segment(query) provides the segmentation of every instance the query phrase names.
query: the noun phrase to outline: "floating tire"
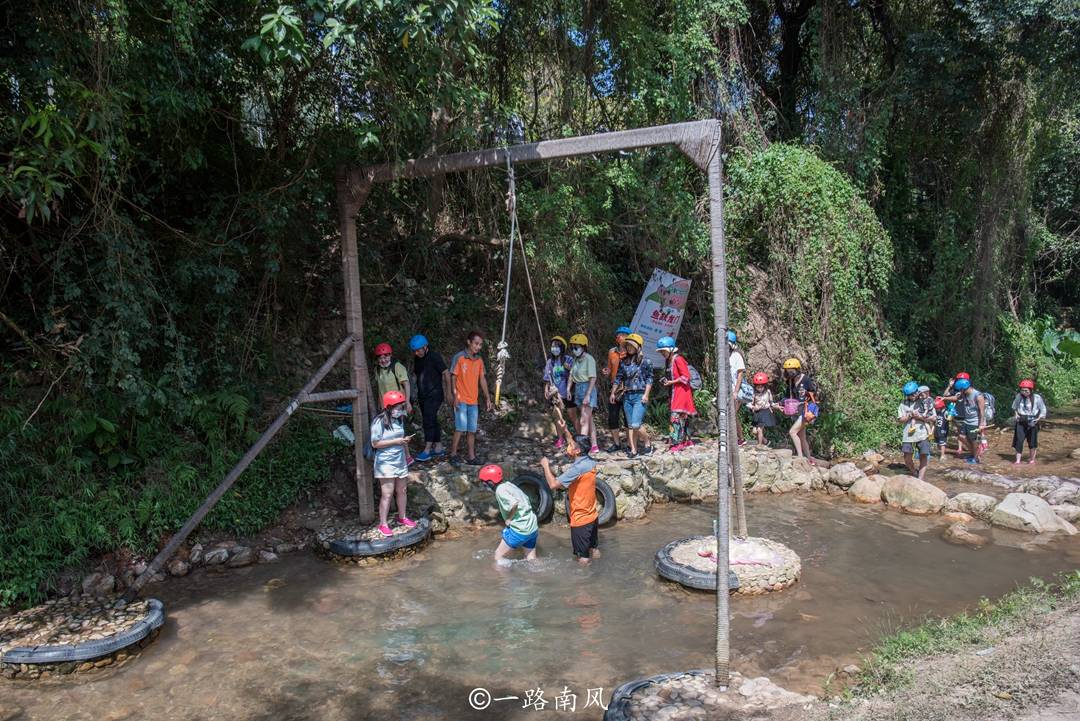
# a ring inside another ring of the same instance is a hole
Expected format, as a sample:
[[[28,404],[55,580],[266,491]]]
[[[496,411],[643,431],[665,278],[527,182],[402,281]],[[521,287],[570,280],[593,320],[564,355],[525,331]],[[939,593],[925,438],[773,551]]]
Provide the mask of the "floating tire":
[[[655,566],[659,575],[669,580],[674,581],[690,588],[716,591],[717,574],[703,571],[677,563],[670,554],[675,547],[691,541],[708,541],[712,536],[699,536],[694,537],[678,539],[669,543],[657,552],[655,559]],[[729,569],[728,576],[728,588],[732,591],[738,590],[740,586],[739,580],[733,571]]]
[[[548,521],[554,513],[554,500],[552,492],[544,478],[538,474],[531,472],[523,472],[514,477],[511,482],[523,490],[533,505],[533,509],[540,523]]]
[[[595,480],[596,490],[596,502],[598,517],[597,521],[599,525],[605,525],[615,519],[617,509],[614,491],[607,482],[599,478]],[[568,523],[570,519],[570,510],[568,501],[567,500],[565,512]]]
[[[109,655],[141,641],[163,625],[165,618],[163,603],[156,599],[148,599],[148,615],[129,628],[108,638],[91,640],[75,644],[43,645],[31,647],[16,647],[8,649],[0,656],[0,662],[14,664],[47,664],[86,661]]]
[[[331,553],[346,557],[361,557],[383,555],[425,541],[431,532],[431,523],[428,517],[422,517],[417,522],[416,527],[406,532],[386,538],[372,540],[334,539],[329,542],[328,549]]]
[[[624,683],[615,689],[609,702],[608,707],[603,716],[603,721],[631,721],[631,716],[628,708],[632,695],[637,691],[649,685],[661,683],[671,679],[675,679],[687,676],[699,676],[708,674],[703,670],[692,670],[690,671],[661,674]]]

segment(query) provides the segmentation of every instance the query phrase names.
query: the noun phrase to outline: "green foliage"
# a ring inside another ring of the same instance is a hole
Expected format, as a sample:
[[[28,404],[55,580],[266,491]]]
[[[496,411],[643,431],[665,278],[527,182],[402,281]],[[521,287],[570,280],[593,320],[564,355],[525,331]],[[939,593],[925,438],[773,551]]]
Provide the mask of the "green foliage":
[[[999,319],[1001,331],[1003,357],[1011,359],[1011,366],[1002,366],[997,369],[1003,372],[997,379],[1003,387],[1015,392],[1016,383],[1023,378],[1031,378],[1036,381],[1037,389],[1050,406],[1061,405],[1080,397],[1080,354],[1074,353],[1074,349],[1080,349],[1075,332],[1061,332],[1055,328],[1053,318],[1044,318],[1021,322],[1010,316],[1003,315]]]

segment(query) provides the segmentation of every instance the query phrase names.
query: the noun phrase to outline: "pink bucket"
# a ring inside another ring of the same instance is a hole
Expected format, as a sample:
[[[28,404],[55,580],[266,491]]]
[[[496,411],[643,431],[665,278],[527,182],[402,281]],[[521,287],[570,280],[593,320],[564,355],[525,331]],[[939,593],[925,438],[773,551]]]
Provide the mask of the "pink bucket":
[[[786,398],[783,403],[783,412],[785,416],[794,416],[798,414],[802,405],[799,400],[792,398]]]

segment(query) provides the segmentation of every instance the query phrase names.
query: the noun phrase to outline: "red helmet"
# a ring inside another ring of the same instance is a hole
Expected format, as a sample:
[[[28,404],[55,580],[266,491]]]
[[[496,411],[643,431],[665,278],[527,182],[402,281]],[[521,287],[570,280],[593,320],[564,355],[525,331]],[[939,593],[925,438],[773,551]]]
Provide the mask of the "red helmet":
[[[374,353],[376,356],[385,355],[392,355],[392,350],[391,346],[387,343],[381,343],[376,345],[374,349]]]
[[[942,397],[939,396],[934,399],[934,405],[935,409],[940,410],[944,409],[946,405]]]
[[[966,372],[958,372],[953,380],[970,380],[970,375]]]
[[[1033,380],[1029,379],[1024,379],[1019,382],[1019,388],[1023,389],[1025,388],[1034,390],[1035,384]]]
[[[479,480],[497,484],[503,481],[503,472],[501,466],[494,464],[488,464],[481,468],[479,472]]]
[[[393,390],[385,392],[382,398],[384,408],[388,408],[395,405],[407,402],[404,394],[399,391]]]
[[[758,372],[752,375],[752,385],[767,385],[769,382],[769,377],[767,373],[762,372]]]

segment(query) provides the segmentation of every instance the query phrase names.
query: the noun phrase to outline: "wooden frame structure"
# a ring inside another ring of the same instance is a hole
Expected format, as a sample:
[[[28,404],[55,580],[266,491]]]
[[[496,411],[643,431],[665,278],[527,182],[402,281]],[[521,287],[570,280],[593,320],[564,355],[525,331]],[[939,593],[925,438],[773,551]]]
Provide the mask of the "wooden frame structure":
[[[710,212],[711,276],[713,289],[714,339],[717,350],[717,423],[718,427],[717,478],[718,504],[716,523],[717,550],[717,635],[716,678],[719,685],[726,686],[729,675],[728,629],[729,621],[727,583],[729,564],[730,509],[728,478],[734,479],[740,536],[745,534],[738,454],[733,442],[733,402],[726,339],[728,318],[726,255],[723,220],[721,129],[719,120],[712,119],[465,152],[338,171],[337,196],[345,293],[346,337],[281,413],[136,580],[126,595],[131,599],[171,556],[301,404],[351,399],[360,523],[374,522],[373,473],[363,454],[373,405],[364,347],[363,319],[357,244],[357,216],[375,184],[402,179],[427,177],[468,170],[659,146],[674,146],[707,174]],[[315,393],[316,386],[350,350],[350,389]]]

